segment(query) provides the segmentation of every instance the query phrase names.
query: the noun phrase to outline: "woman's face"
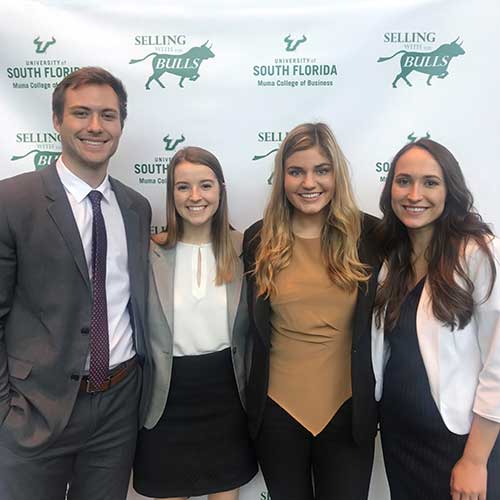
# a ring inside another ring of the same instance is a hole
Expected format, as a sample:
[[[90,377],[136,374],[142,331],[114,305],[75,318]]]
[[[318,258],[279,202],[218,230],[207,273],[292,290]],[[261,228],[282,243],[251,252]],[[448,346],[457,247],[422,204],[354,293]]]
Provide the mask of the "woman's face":
[[[175,167],[174,176],[174,203],[177,212],[182,219],[185,225],[190,225],[194,227],[202,227],[211,224],[212,219],[218,208],[220,199],[220,187],[217,179],[213,171],[205,165],[192,163],[183,161]]]
[[[313,148],[295,152],[286,159],[284,165],[284,189],[287,199],[293,206],[295,210],[305,215],[316,215],[328,207],[334,194],[335,184],[333,166],[329,160],[318,146],[311,147]]]
[[[444,210],[445,206],[447,191],[441,167],[430,153],[419,147],[413,147],[401,156],[396,164],[394,177],[391,190],[391,206],[398,219],[406,226],[409,231],[428,232],[432,233],[435,221],[440,217]]]

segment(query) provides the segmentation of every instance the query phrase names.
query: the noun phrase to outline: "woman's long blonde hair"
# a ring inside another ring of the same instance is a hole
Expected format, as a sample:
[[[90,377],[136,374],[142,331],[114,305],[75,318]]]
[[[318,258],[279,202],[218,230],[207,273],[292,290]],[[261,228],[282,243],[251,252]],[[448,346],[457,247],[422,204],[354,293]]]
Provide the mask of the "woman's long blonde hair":
[[[220,194],[219,205],[212,219],[211,226],[211,238],[216,264],[216,286],[232,281],[238,258],[231,239],[228,212],[226,188],[222,168],[217,158],[211,152],[199,147],[190,146],[177,151],[172,158],[167,171],[167,185],[166,208],[167,231],[154,236],[153,240],[159,245],[171,248],[182,238],[183,230],[183,220],[176,210],[174,200],[175,178],[175,168],[182,162],[204,165],[211,169],[215,175],[219,185]]]
[[[365,266],[359,261],[357,246],[361,230],[361,214],[355,203],[352,191],[347,161],[334,136],[329,127],[323,123],[306,123],[297,126],[287,134],[276,155],[271,195],[264,214],[263,225],[260,234],[260,241],[256,253],[254,273],[257,287],[257,294],[267,297],[276,292],[275,280],[278,273],[290,263],[294,236],[292,230],[291,219],[294,208],[287,199],[284,188],[284,171],[285,161],[294,153],[316,147],[330,160],[333,167],[334,183],[334,193],[328,208],[328,212],[321,234],[321,247],[330,280],[341,288],[351,292],[362,282],[366,282],[370,276]]]

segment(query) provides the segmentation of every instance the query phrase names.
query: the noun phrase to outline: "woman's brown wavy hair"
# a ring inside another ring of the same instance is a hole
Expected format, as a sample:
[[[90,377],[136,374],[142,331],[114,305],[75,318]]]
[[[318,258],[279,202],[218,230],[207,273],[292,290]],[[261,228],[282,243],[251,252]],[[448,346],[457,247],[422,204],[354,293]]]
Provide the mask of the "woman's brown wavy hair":
[[[380,327],[385,314],[385,331],[390,332],[395,326],[399,317],[401,306],[415,278],[412,266],[412,248],[407,229],[396,216],[391,206],[391,191],[394,178],[396,165],[401,156],[413,148],[421,148],[429,153],[441,167],[447,192],[443,214],[435,221],[432,238],[426,253],[428,264],[427,281],[430,286],[433,313],[436,318],[453,329],[457,327],[461,329],[469,323],[475,306],[472,295],[474,286],[464,267],[464,253],[467,243],[471,240],[475,241],[490,263],[492,277],[485,301],[489,296],[496,277],[496,268],[493,256],[488,244],[493,235],[490,229],[473,207],[473,197],[467,186],[458,162],[448,149],[433,140],[423,138],[405,146],[397,153],[392,161],[380,199],[380,206],[383,216],[377,228],[377,234],[381,250],[388,269],[388,274],[376,293],[375,310],[376,326]]]
[[[263,224],[260,235],[260,242],[256,251],[254,274],[257,286],[257,294],[267,297],[276,292],[275,281],[277,274],[290,263],[294,238],[291,225],[291,220],[294,207],[287,199],[284,188],[284,171],[285,161],[294,153],[318,146],[322,154],[332,163],[334,179],[334,192],[321,234],[321,247],[328,274],[333,283],[348,291],[353,291],[360,282],[366,282],[369,276],[365,266],[359,260],[357,246],[361,230],[361,214],[356,205],[350,182],[348,163],[330,128],[325,123],[306,123],[297,126],[287,134],[276,155],[273,178],[273,185],[269,202],[265,210]]]

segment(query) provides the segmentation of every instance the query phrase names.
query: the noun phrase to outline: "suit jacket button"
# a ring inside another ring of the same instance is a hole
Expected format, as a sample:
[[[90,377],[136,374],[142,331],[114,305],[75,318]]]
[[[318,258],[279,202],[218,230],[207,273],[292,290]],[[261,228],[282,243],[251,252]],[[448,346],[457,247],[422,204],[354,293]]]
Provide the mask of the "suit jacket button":
[[[235,354],[236,354],[237,350],[237,348],[235,347],[232,348],[232,353]]]
[[[81,334],[85,335],[89,334],[90,330],[89,327],[83,327],[81,330]]]
[[[70,379],[74,381],[78,381],[80,380],[80,376],[77,374],[72,374],[70,378],[72,378]]]

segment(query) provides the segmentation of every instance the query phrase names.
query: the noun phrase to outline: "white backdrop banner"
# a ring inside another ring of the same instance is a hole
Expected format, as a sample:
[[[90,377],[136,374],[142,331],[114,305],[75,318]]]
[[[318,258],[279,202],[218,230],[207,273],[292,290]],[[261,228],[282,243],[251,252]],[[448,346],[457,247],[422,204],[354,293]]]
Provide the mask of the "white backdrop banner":
[[[333,0],[302,2],[286,0],[244,2],[187,0],[154,1],[40,0],[2,0],[0,11],[3,24],[0,36],[0,131],[4,140],[0,153],[0,179],[47,166],[60,152],[60,141],[51,121],[51,94],[55,85],[68,73],[84,65],[101,65],[123,80],[129,93],[129,114],[119,150],[110,163],[111,174],[145,195],[154,207],[152,232],[161,231],[165,223],[165,179],[169,161],[179,147],[199,145],[214,152],[223,166],[227,180],[231,221],[241,231],[261,216],[269,191],[274,153],[289,129],[304,121],[324,121],[331,126],[350,161],[357,199],[362,209],[378,215],[378,199],[392,156],[404,144],[424,135],[445,144],[458,157],[483,218],[496,226],[500,218],[497,201],[500,112],[500,70],[495,66],[500,48],[498,29],[500,5],[493,0]],[[389,499],[378,447],[370,496],[372,500]],[[241,491],[241,500],[266,500],[270,499],[260,475]],[[129,500],[140,498],[131,491]]]

